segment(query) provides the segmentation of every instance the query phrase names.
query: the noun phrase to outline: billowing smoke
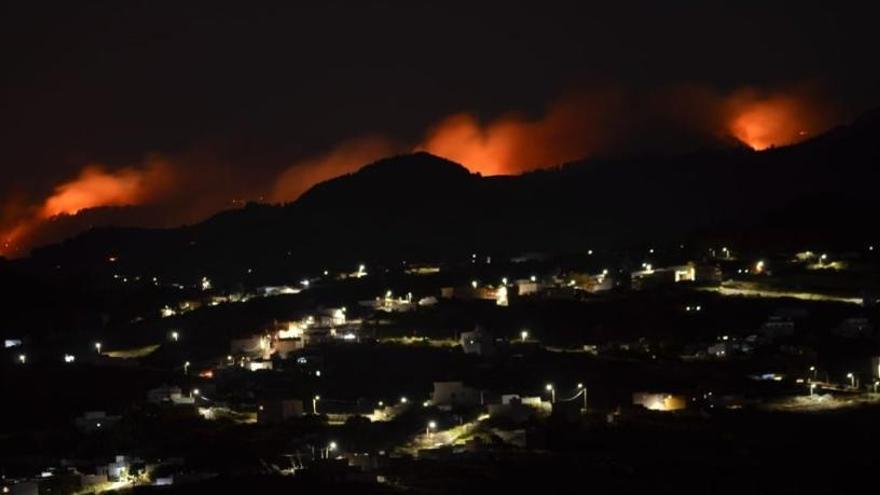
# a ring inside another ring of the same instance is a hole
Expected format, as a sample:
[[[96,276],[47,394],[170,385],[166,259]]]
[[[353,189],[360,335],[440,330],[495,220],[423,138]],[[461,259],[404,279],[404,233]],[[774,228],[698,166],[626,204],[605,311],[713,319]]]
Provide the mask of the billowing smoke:
[[[372,136],[343,142],[330,151],[296,163],[282,171],[272,188],[270,198],[276,202],[285,202],[294,200],[315,184],[339,176],[354,172],[364,165],[398,152],[400,148],[392,143],[389,139],[379,136]]]
[[[76,178],[56,186],[51,194],[39,204],[24,204],[21,200],[6,203],[4,224],[0,224],[0,238],[4,252],[14,252],[24,247],[27,239],[48,220],[64,215],[75,215],[84,210],[108,206],[124,206],[141,204],[146,201],[158,200],[171,191],[174,184],[174,172],[170,164],[158,158],[152,158],[140,167],[127,167],[116,170],[109,170],[102,164],[90,164],[84,167]]]
[[[741,141],[756,150],[762,150],[775,146],[783,146],[793,144],[827,129],[830,124],[829,109],[815,98],[808,90],[800,89],[787,92],[763,92],[753,89],[737,91],[726,100],[726,110],[728,117],[728,131]]]
[[[61,214],[73,215],[85,209],[103,206],[113,206],[136,205],[168,193],[173,184],[173,172],[169,163],[158,159],[149,162],[143,169],[128,167],[113,171],[106,171],[103,166],[94,164],[86,166],[77,178],[56,187],[54,193],[46,199],[39,212],[40,218],[49,218]]]
[[[234,199],[248,196],[254,189],[240,177],[232,177],[226,172],[230,167],[209,154],[194,150],[184,155],[172,157],[152,154],[137,163],[119,168],[97,163],[88,164],[73,178],[56,185],[44,199],[29,201],[21,196],[14,196],[0,204],[0,255],[13,256],[25,254],[30,247],[59,240],[95,225],[119,224],[133,226],[167,227],[200,220],[221,209],[238,204]]]
[[[484,175],[514,174],[554,165],[589,156],[608,142],[607,128],[608,120],[618,113],[622,102],[619,93],[612,91],[583,93],[564,98],[550,105],[544,114],[536,119],[517,114],[506,115],[482,125],[474,115],[466,113],[454,114],[444,119],[428,131],[423,141],[416,148],[450,159]]]
[[[91,224],[121,223],[166,226],[195,221],[251,198],[282,202],[293,201],[317,182],[356,171],[363,165],[396,153],[423,150],[452,160],[484,175],[514,174],[595,156],[680,152],[707,146],[729,145],[734,138],[756,150],[792,144],[822,132],[837,122],[817,92],[805,86],[771,91],[744,89],[726,93],[698,85],[681,85],[644,92],[618,89],[581,91],[556,100],[537,115],[510,113],[491,119],[481,119],[471,112],[458,112],[439,120],[415,143],[405,144],[377,135],[347,140],[328,151],[303,160],[287,162],[281,170],[269,165],[261,176],[249,163],[218,158],[218,152],[199,150],[172,157],[153,155],[134,165],[118,168],[98,164],[86,165],[76,177],[55,186],[43,200],[31,201],[21,197],[7,198],[0,207],[0,255],[23,254],[29,246],[59,239]],[[49,228],[66,223],[57,220],[83,217],[87,220],[60,233]],[[119,207],[125,211],[106,215],[110,207]]]

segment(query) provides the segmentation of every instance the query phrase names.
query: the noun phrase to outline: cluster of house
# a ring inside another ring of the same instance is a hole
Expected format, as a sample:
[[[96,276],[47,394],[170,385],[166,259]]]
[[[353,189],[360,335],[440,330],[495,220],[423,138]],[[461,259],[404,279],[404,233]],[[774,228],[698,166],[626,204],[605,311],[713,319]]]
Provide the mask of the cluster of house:
[[[216,475],[211,473],[183,473],[184,461],[179,458],[166,459],[158,462],[147,462],[141,459],[125,455],[117,455],[109,460],[61,460],[60,466],[43,470],[34,476],[23,478],[0,478],[0,490],[3,494],[20,495],[37,495],[47,493],[96,493],[102,491],[124,489],[139,485],[167,486],[177,483],[202,480]]]
[[[501,306],[506,306],[517,297],[534,296],[549,298],[575,298],[620,287],[629,287],[638,290],[682,282],[689,282],[709,285],[721,283],[722,271],[718,265],[689,263],[684,265],[656,268],[646,262],[639,270],[631,272],[628,277],[624,278],[605,269],[597,273],[571,271],[540,281],[536,276],[513,280],[502,278],[499,283],[485,283],[475,280],[467,285],[441,288],[441,298],[448,299],[475,300],[490,300]]]
[[[230,353],[227,359],[227,365],[237,365],[254,371],[272,369],[272,357],[287,359],[294,353],[312,345],[334,342],[357,342],[360,337],[361,321],[348,319],[346,307],[322,309],[296,320],[279,323],[269,331],[230,340]]]
[[[255,298],[270,297],[296,294],[302,291],[303,287],[292,286],[288,285],[280,286],[261,286],[249,292],[213,293],[209,293],[197,299],[180,301],[173,306],[169,305],[162,306],[159,311],[161,317],[165,318],[189,312],[205,306],[218,306],[222,304],[233,303],[243,303]],[[209,280],[203,279],[201,286],[203,290],[209,290],[211,287]]]
[[[411,291],[404,296],[394,297],[393,292],[389,290],[383,296],[370,300],[360,301],[358,305],[375,310],[389,313],[400,312],[409,312],[414,310],[419,307],[428,307],[436,305],[438,301],[436,297],[430,296],[414,299]]]

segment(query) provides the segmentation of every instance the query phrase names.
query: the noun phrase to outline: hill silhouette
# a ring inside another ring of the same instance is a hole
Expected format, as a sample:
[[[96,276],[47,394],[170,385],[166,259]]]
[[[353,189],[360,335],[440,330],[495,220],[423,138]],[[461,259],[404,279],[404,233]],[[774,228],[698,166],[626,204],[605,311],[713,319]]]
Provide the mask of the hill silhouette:
[[[793,146],[757,152],[735,146],[678,156],[588,160],[517,176],[482,177],[453,162],[425,153],[396,156],[364,166],[361,170],[316,185],[295,202],[283,205],[250,204],[243,208],[223,212],[199,224],[172,229],[96,228],[59,244],[36,249],[27,263],[87,267],[114,255],[147,272],[177,274],[224,273],[232,277],[250,268],[272,271],[280,278],[317,267],[346,266],[365,260],[406,260],[465,256],[474,251],[508,253],[531,251],[574,252],[590,248],[699,239],[735,239],[739,242],[780,247],[809,243],[850,243],[867,239],[876,208],[875,190],[880,160],[880,112],[872,112],[849,125]]]

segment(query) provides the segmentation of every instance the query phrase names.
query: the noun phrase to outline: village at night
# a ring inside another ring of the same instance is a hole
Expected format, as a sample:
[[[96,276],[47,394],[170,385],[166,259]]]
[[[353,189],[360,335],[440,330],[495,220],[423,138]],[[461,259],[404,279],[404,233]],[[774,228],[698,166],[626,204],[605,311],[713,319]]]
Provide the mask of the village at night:
[[[4,5],[0,191],[0,490],[4,494],[352,493],[373,494],[512,493],[850,493],[871,482],[880,432],[880,235],[875,227],[880,169],[880,69],[872,62],[872,13],[866,8],[774,2],[554,3],[327,2],[323,4],[135,1]]]

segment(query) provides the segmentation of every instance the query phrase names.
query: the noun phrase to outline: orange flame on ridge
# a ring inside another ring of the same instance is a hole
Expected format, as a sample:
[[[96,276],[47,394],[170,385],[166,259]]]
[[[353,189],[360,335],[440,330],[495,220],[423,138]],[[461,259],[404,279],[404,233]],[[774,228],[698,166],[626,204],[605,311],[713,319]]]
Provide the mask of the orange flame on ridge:
[[[756,150],[764,150],[772,147],[791,145],[803,140],[822,129],[820,114],[821,110],[807,96],[798,93],[759,95],[753,91],[742,91],[732,96],[727,102],[730,117],[727,130],[741,141]]]

